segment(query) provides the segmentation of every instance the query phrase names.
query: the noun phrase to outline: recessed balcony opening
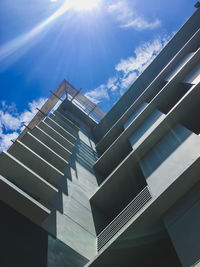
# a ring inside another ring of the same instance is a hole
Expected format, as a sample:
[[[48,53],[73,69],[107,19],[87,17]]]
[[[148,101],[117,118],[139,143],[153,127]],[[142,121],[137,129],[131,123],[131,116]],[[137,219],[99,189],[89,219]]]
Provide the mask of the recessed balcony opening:
[[[144,189],[147,184],[142,172],[138,164],[129,164],[125,169],[121,168],[121,170],[107,180],[105,184],[103,184],[91,199],[91,203],[92,209],[94,213],[99,215],[98,218],[94,216],[95,223],[97,234],[99,234],[108,224],[114,220],[119,213]]]
[[[134,121],[145,108],[148,104],[147,102],[142,102],[140,106],[136,109],[126,121],[124,124],[124,129],[126,129],[130,124],[134,122]]]
[[[103,182],[112,172],[128,155],[132,150],[129,140],[123,140],[123,145],[120,145],[118,152],[113,155],[113,159],[108,156],[107,160],[106,159],[103,161],[107,161],[107,163],[109,164],[104,164],[103,168],[94,166],[95,171],[98,177],[100,177],[100,180]],[[107,157],[107,155],[104,155],[104,157]],[[111,149],[112,151],[112,148]]]
[[[155,109],[142,123],[138,128],[134,131],[129,140],[133,150],[135,151],[140,145],[147,137],[158,125],[165,117],[165,115],[161,112],[159,110]]]
[[[161,167],[164,162],[168,161],[168,164],[169,164],[170,160],[169,159],[172,154],[190,137],[191,133],[190,131],[181,125],[177,124],[168,132],[155,144],[153,148],[149,150],[146,154],[140,161],[141,170],[142,170],[144,176],[147,180],[147,184],[148,182],[148,178],[160,167]],[[171,166],[172,167],[174,163],[173,164],[173,160],[170,164],[170,165],[166,165],[167,167]],[[163,176],[161,172],[161,177]]]
[[[178,61],[174,67],[174,64],[170,64],[170,68],[168,74],[165,78],[166,81],[169,81],[174,78],[172,77],[175,76],[183,67],[190,59],[193,56],[194,52],[189,52],[191,53],[188,53],[179,60],[179,63]]]
[[[158,85],[157,85],[153,88],[151,88],[147,94],[147,96],[145,98],[145,102],[150,103],[152,100],[162,89],[168,82],[163,80],[162,80],[160,81],[159,81]]]
[[[193,132],[198,135],[200,134],[200,121],[199,117],[200,111],[200,96],[198,93],[198,96],[194,97],[193,98],[189,103],[188,102],[187,108],[179,119],[179,122],[187,128]]]
[[[120,266],[131,267],[135,266],[138,267],[156,267],[160,266],[165,267],[181,267],[181,264],[177,255],[174,247],[169,235],[165,229],[159,230],[155,228],[151,231],[153,232],[147,231],[140,232],[136,234],[133,229],[123,234],[119,237],[117,241],[113,243],[114,249],[108,249],[108,253],[101,253],[101,261],[99,266],[109,266],[122,267]],[[104,261],[108,263],[108,265],[103,265]]]
[[[114,126],[116,127],[111,128],[105,135],[96,145],[96,149],[98,153],[99,157],[106,151],[113,142],[113,141],[117,139],[124,130],[124,128],[123,124],[118,123]],[[113,133],[110,133],[111,132]]]
[[[169,88],[164,94],[163,93],[162,99],[159,103],[157,107],[159,110],[165,114],[169,114],[168,113],[178,102],[189,90],[192,86],[192,84],[184,83],[180,82],[182,83],[180,83],[174,87]]]

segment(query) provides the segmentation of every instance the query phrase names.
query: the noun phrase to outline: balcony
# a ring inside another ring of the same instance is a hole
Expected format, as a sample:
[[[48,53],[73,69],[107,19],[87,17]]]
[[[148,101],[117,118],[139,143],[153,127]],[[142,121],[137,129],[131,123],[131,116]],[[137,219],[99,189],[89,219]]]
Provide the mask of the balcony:
[[[129,125],[133,123],[133,122],[137,117],[144,109],[148,104],[149,103],[143,102],[139,107],[128,119],[124,124],[124,129],[126,129]]]
[[[59,116],[54,113],[52,113],[49,117],[56,123],[60,125],[62,127],[73,136],[76,137],[77,137],[78,133],[78,130],[71,126],[73,125],[66,120],[64,120],[61,116],[63,115]]]
[[[35,126],[35,127],[31,132],[32,136],[33,135],[40,140],[49,147],[62,157],[63,159],[67,159],[70,155],[71,157],[71,152],[68,150],[53,138],[37,126]]]
[[[53,150],[29,132],[28,132],[23,136],[22,143],[23,143],[32,150],[56,168],[61,171],[65,168],[64,167],[68,165],[68,162],[64,159],[58,154]]]
[[[66,123],[77,132],[81,129],[78,127],[77,123],[75,123],[70,120],[66,117],[67,116],[61,113],[62,111],[55,110],[53,114],[54,114],[61,119]]]
[[[187,61],[191,58],[194,53],[189,53],[185,55],[175,67],[174,65],[174,67],[168,74],[165,78],[164,80],[168,81],[172,79],[175,74],[179,71],[180,71],[180,70]]]
[[[47,203],[58,193],[58,189],[56,188],[26,166],[6,151],[3,151],[0,156],[0,172],[2,176],[3,176],[22,190],[26,192],[36,200],[39,202],[43,203]]]
[[[50,216],[50,210],[37,201],[18,187],[10,181],[2,176],[0,174],[0,190],[1,200],[19,212],[32,221],[38,224],[40,224],[49,214]]]
[[[41,121],[39,125],[37,126],[53,138],[63,146],[70,151],[71,151],[74,146],[74,144],[73,144],[64,137],[58,132],[53,129],[53,128],[43,121]]]
[[[199,149],[200,145],[200,137],[181,125],[175,124],[170,130],[167,134],[163,136],[157,144],[141,159],[139,163],[144,176],[153,196],[158,197],[170,186],[179,179],[183,173],[188,171],[187,170],[196,163],[199,169],[200,151]],[[180,193],[183,188],[190,188],[194,183],[198,181],[198,172],[196,173],[194,172],[191,177],[186,175],[186,180],[181,179],[181,183],[182,183],[179,187]]]
[[[22,163],[53,185],[57,185],[59,181],[64,175],[64,174],[37,154],[32,150],[21,142],[22,141],[17,140],[10,148],[8,151],[10,154]]]
[[[110,241],[115,235],[117,233],[124,227],[124,225],[132,219],[136,213],[142,209],[147,202],[151,199],[151,195],[149,190],[147,186],[124,208],[120,213],[119,213],[113,221],[109,223],[109,224],[97,237],[97,247],[98,251],[102,249],[106,243]]]
[[[200,81],[200,63],[198,64],[197,64],[195,68],[190,72],[184,80],[185,83],[196,84],[198,84]]]
[[[64,137],[72,143],[75,143],[76,139],[76,137],[72,135],[72,134],[67,131],[59,124],[53,119],[49,117],[46,117],[44,121],[50,126],[58,132]]]
[[[196,116],[195,125],[200,133],[200,124],[197,119],[199,112],[196,111],[199,110],[200,96],[199,94],[200,84],[196,84],[190,89],[186,96],[182,98],[170,112],[167,116],[158,116],[158,120],[146,132],[146,129],[142,135],[137,135],[137,138],[134,138],[133,149],[129,154],[113,171],[100,186],[93,196],[90,198],[92,204],[102,213],[102,217],[108,218],[108,220],[102,223],[102,229],[100,226],[100,232],[119,212],[130,202],[130,198],[135,194],[136,195],[145,187],[145,183],[148,183],[147,177],[141,162],[143,159],[162,138],[169,133],[171,129],[175,126],[175,122],[182,122],[185,127],[185,122],[193,123],[192,117],[194,117],[194,108],[196,112]],[[195,139],[198,145],[199,137],[193,133],[193,136],[196,136]],[[167,176],[168,171],[164,170]],[[140,184],[139,188],[135,187]],[[179,163],[180,166],[184,165]],[[176,169],[175,165],[173,169]]]
[[[97,216],[94,216],[96,229],[97,234],[98,234],[118,216],[122,211],[147,185],[145,179],[139,166],[136,162],[134,162],[126,167],[126,169],[122,168],[115,172],[114,176],[107,180],[96,192],[90,199],[92,210],[98,214]]]
[[[150,103],[141,109],[141,112],[138,112],[134,119],[122,133],[102,155],[94,165],[95,170],[104,178],[110,174],[115,167],[131,152],[131,148],[127,140],[131,137],[131,134],[138,130],[145,121],[150,117],[153,112],[157,109],[167,115],[176,105],[190,91],[192,84],[182,83],[187,74],[193,69],[200,59],[200,49],[198,49],[187,61],[181,68],[173,77],[153,99]]]

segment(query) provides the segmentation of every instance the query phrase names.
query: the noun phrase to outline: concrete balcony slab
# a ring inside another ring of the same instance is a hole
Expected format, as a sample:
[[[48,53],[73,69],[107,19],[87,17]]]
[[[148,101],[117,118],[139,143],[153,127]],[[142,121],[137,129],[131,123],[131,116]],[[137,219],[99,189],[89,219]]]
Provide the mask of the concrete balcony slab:
[[[63,114],[57,110],[52,114],[55,114],[57,116],[72,127],[73,129],[74,127],[74,130],[78,131],[81,129],[79,127],[65,116],[63,115],[65,114]]]
[[[49,182],[54,185],[57,185],[59,181],[64,175],[62,172],[57,169],[28,147],[20,141],[18,139],[11,147],[8,152],[14,157],[20,161],[25,165],[42,177]]]
[[[74,144],[73,144],[60,134],[60,133],[53,129],[53,128],[43,121],[42,120],[38,126],[38,127],[44,131],[58,142],[67,149],[71,151],[74,146]]]
[[[54,122],[55,122],[65,129],[68,133],[69,132],[72,136],[77,137],[78,133],[78,131],[71,127],[71,125],[62,119],[61,120],[60,116],[58,116],[53,113],[49,116]]]
[[[72,135],[61,126],[59,124],[49,117],[48,116],[45,120],[46,123],[61,134],[64,137],[72,143],[75,143],[76,139],[77,138]]]
[[[53,150],[29,132],[27,132],[23,137],[21,141],[32,150],[40,156],[47,161],[57,169],[62,171],[64,168],[64,167],[68,165],[68,162],[59,155]]]
[[[66,159],[70,156],[71,156],[71,152],[68,150],[53,138],[37,126],[30,132],[35,136],[35,137],[39,139],[45,144],[53,150],[63,158]]]
[[[8,205],[10,206],[17,211],[25,216],[35,223],[39,224],[51,213],[50,210],[34,199],[29,195],[23,191],[18,187],[14,184],[2,176],[0,174],[0,199]]]
[[[47,203],[58,193],[58,189],[56,188],[26,166],[6,151],[3,151],[0,156],[0,174],[6,178],[20,188],[29,194],[38,201],[42,203]]]

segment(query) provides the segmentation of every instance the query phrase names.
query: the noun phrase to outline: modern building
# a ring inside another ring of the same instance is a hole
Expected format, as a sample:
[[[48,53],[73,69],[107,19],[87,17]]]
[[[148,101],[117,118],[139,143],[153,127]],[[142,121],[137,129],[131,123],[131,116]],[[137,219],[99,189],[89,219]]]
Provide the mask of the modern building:
[[[9,149],[0,154],[0,204],[1,224],[0,231],[1,249],[0,266],[5,267],[90,267],[134,267],[152,266],[157,267],[199,266],[200,256],[200,104],[200,9],[197,9],[161,52],[106,115],[94,104],[65,80],[60,85],[47,101]],[[50,112],[65,92],[66,97],[54,112]]]

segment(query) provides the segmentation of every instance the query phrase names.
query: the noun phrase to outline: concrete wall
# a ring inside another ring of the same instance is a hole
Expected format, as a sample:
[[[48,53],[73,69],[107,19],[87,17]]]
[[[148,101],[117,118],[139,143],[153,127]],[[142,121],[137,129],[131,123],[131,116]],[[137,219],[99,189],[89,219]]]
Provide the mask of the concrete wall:
[[[164,222],[167,230],[181,262],[183,267],[188,267],[193,265],[200,260],[200,233],[199,229],[200,221],[200,182],[193,187],[193,188],[188,194],[174,205],[174,207],[169,210],[164,219]]]

